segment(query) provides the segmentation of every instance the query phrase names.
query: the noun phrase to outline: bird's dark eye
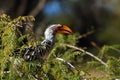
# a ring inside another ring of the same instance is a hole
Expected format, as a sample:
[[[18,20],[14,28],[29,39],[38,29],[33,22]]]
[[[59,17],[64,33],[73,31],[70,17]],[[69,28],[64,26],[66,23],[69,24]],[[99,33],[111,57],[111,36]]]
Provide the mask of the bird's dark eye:
[[[58,29],[60,29],[64,26],[60,25],[62,26],[57,26]]]
[[[60,29],[62,26],[54,26],[54,30],[56,30],[56,31]]]
[[[63,27],[63,25],[62,25],[58,27],[59,29]]]

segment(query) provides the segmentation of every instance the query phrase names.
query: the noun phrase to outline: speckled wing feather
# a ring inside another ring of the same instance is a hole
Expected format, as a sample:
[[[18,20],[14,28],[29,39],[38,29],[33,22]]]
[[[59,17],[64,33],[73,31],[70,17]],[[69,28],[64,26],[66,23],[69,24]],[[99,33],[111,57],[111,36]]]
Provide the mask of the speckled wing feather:
[[[41,44],[36,46],[34,49],[29,48],[25,50],[25,53],[23,55],[24,60],[29,61],[40,60],[45,58],[48,54],[51,49],[52,46],[50,41],[46,41],[42,42],[42,46]]]

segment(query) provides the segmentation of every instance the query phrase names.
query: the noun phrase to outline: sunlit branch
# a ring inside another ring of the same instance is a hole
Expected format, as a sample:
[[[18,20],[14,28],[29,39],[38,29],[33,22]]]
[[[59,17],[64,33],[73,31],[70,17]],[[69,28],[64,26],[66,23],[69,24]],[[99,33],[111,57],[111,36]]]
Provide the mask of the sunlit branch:
[[[63,61],[63,62],[68,64],[71,68],[75,69],[75,67],[69,62],[61,58],[55,58],[58,60]]]
[[[82,49],[75,46],[74,46],[67,44],[62,44],[64,45],[68,46],[67,47],[75,49],[80,51],[81,52],[82,52],[92,57],[96,60],[99,61],[99,62],[107,67],[108,65],[99,58],[94,55],[93,54]]]

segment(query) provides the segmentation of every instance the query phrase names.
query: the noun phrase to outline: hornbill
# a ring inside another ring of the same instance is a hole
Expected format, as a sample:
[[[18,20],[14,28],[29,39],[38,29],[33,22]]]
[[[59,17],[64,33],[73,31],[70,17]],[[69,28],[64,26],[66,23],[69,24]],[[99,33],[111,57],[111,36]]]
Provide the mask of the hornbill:
[[[45,59],[49,53],[53,46],[55,42],[55,38],[56,34],[60,33],[63,34],[69,34],[73,33],[71,29],[68,27],[64,25],[58,24],[52,24],[54,25],[50,25],[45,31],[44,36],[45,34],[45,39],[33,49],[30,49],[30,48],[26,50],[24,54],[23,55],[24,60],[28,61],[32,61],[36,60]]]

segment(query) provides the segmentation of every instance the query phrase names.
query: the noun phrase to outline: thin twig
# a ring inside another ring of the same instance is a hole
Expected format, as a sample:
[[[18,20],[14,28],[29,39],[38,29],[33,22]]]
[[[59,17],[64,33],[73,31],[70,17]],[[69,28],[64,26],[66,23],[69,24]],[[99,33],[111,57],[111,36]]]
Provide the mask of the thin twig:
[[[63,63],[67,63],[71,68],[75,69],[75,67],[69,62],[61,58],[56,57],[58,58],[55,59],[65,62]]]
[[[78,71],[71,63],[61,58],[59,58],[57,57],[56,59],[61,61],[69,65],[73,70],[71,70],[75,73],[79,72]],[[82,79],[83,80],[88,80],[85,76],[80,74],[80,75]]]
[[[65,63],[71,67],[72,68],[72,72],[75,73],[79,72],[78,71],[75,67],[76,66],[74,66],[69,62],[61,58],[59,58],[57,57],[56,59]]]
[[[94,33],[96,31],[91,31],[89,32],[88,32],[84,34],[83,34],[78,37],[79,39],[84,38]]]
[[[80,51],[87,54],[88,55],[92,57],[98,61],[102,64],[106,66],[107,68],[108,65],[100,59],[91,53],[84,50],[75,46],[74,46],[67,44],[63,44],[70,48],[72,48]]]
[[[98,44],[93,41],[91,41],[91,45],[97,49],[100,50],[101,48],[97,45]]]

